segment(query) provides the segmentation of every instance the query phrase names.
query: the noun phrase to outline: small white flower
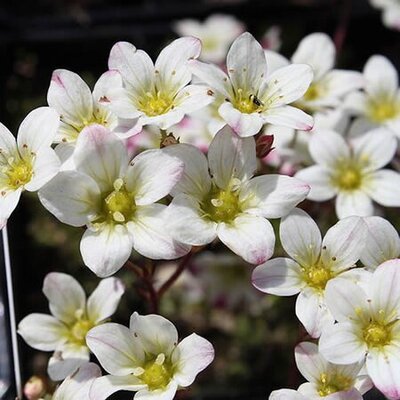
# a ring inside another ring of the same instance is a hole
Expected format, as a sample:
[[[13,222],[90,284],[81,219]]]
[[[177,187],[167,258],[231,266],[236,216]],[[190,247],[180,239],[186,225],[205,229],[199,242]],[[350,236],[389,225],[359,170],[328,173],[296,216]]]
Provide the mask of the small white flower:
[[[294,209],[289,215],[282,219],[280,230],[280,237],[282,245],[286,252],[292,258],[275,258],[259,266],[253,271],[252,280],[254,286],[263,292],[280,296],[291,296],[299,293],[296,304],[296,315],[312,337],[319,337],[324,324],[333,324],[334,320],[325,303],[325,287],[330,280],[338,276],[344,279],[363,281],[369,278],[369,274],[361,268],[353,269],[363,250],[366,236],[366,227],[361,217],[350,217],[340,221],[328,230],[323,240],[317,225],[309,215],[300,209]]]
[[[165,226],[163,216],[166,206],[155,202],[166,196],[181,177],[184,166],[182,162],[159,149],[142,152],[130,162],[125,144],[109,132],[105,127],[98,125],[90,125],[79,136],[73,156],[76,171],[62,171],[40,191],[39,197],[43,205],[61,221],[72,226],[88,226],[82,238],[80,248],[84,263],[99,276],[104,277],[114,274],[128,260],[133,248],[141,254],[154,259],[173,259],[187,253],[189,248],[174,241]]]
[[[314,134],[310,141],[309,148],[310,153],[316,164],[298,172],[295,176],[310,184],[311,188],[308,199],[315,201],[323,201],[335,198],[336,213],[339,218],[353,215],[364,216],[372,216],[374,212],[372,200],[386,207],[395,207],[400,206],[400,174],[392,170],[382,168],[392,160],[398,145],[394,136],[385,132],[380,127],[371,131],[358,140],[353,142],[352,146],[346,142],[342,136],[332,131],[320,131]]]
[[[177,330],[171,322],[158,315],[150,315],[142,316],[135,312],[131,317],[129,329],[119,324],[109,323],[93,328],[87,335],[88,344],[91,350],[96,356],[104,369],[111,374],[95,380],[89,395],[92,400],[103,400],[118,390],[137,391],[135,399],[155,399],[172,400],[179,387],[187,387],[191,385],[199,372],[205,369],[214,359],[214,349],[210,342],[194,333],[184,339],[179,344]]]
[[[89,395],[89,391],[95,379],[101,376],[101,370],[96,364],[92,363],[87,363],[80,366],[78,370],[74,373],[66,378],[55,391],[52,397],[49,398],[52,400],[90,400]]]
[[[52,380],[61,380],[73,372],[81,365],[89,361],[89,350],[86,344],[86,333],[93,327],[102,323],[115,312],[121,297],[125,289],[120,280],[115,278],[103,279],[87,300],[83,288],[72,276],[62,273],[51,273],[46,276],[43,285],[43,292],[49,301],[49,307],[52,315],[34,313],[27,316],[19,323],[18,332],[31,347],[43,351],[55,351],[49,362],[48,373]]]
[[[376,7],[382,9],[382,20],[385,26],[392,28],[396,30],[400,30],[400,4],[398,0],[370,0],[371,4]]]
[[[201,40],[202,46],[202,51],[199,58],[204,61],[215,63],[220,63],[224,62],[228,49],[232,43],[244,30],[244,24],[242,23],[232,16],[221,14],[213,14],[202,22],[191,19],[187,19],[179,21],[174,24],[175,31],[181,36],[193,36]]]
[[[17,205],[23,190],[34,192],[38,190],[56,175],[60,167],[60,161],[53,149],[50,147],[56,135],[59,124],[59,116],[55,110],[47,107],[41,107],[30,112],[21,124],[18,131],[17,140],[5,126],[0,123],[0,227],[4,226]]]
[[[225,121],[239,136],[246,137],[255,135],[260,131],[263,124],[268,123],[304,130],[311,130],[313,123],[312,117],[297,108],[286,105],[299,99],[307,90],[312,80],[313,75],[311,67],[305,64],[291,65],[280,69],[267,76],[267,63],[262,47],[249,32],[245,32],[234,41],[227,55],[228,75],[214,65],[193,60],[189,62],[194,74],[209,85],[216,94],[217,104],[219,103],[218,99],[222,99],[222,103],[218,109],[218,113]]]
[[[180,158],[185,163],[185,170],[182,178],[171,192],[173,199],[166,212],[166,217],[173,236],[182,243],[199,246],[208,244],[218,237],[226,246],[249,263],[259,264],[271,257],[274,247],[275,237],[271,223],[265,218],[281,218],[306,197],[309,189],[307,185],[296,179],[287,176],[269,175],[253,177],[257,164],[254,138],[241,138],[233,134],[230,128],[226,127],[215,136],[209,148],[208,158],[192,145],[179,144],[165,148],[166,152]]]
[[[328,283],[326,290],[326,301],[329,308],[338,323],[323,331],[320,340],[320,351],[327,360],[334,363],[346,365],[366,360],[366,369],[375,386],[389,399],[396,400],[400,399],[400,259],[384,262],[374,271],[365,290],[352,282],[336,279]]]
[[[185,115],[204,107],[214,100],[212,90],[202,85],[189,84],[192,75],[188,67],[188,60],[197,58],[200,54],[201,44],[199,40],[193,37],[184,37],[176,40],[162,50],[154,65],[149,56],[143,50],[138,50],[131,44],[127,42],[118,42],[112,47],[109,59],[109,69],[118,71],[121,75],[124,87],[110,87],[105,91],[103,103],[119,117],[123,119],[137,119],[136,133],[145,125],[155,125],[164,130],[181,121]],[[123,137],[128,137],[132,135],[132,131],[128,131]]]

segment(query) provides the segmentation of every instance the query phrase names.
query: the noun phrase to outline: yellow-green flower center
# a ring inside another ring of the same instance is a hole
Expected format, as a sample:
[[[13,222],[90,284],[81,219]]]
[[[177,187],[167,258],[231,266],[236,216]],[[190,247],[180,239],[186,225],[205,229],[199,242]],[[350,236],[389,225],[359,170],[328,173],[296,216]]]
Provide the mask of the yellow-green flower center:
[[[33,174],[32,162],[18,157],[17,159],[11,158],[7,160],[8,164],[3,167],[3,173],[7,176],[6,182],[6,186],[14,190],[30,182],[32,178]]]
[[[306,267],[302,267],[303,277],[304,281],[311,287],[319,291],[323,291],[325,288],[328,281],[334,277],[334,274],[329,267],[320,262],[314,265]]]
[[[372,321],[363,329],[363,337],[368,347],[371,348],[382,347],[390,343],[392,336],[391,331],[391,327],[388,325],[383,323]]]
[[[388,96],[382,96],[370,101],[367,105],[367,114],[371,120],[377,123],[382,123],[388,120],[390,120],[400,115],[400,102],[393,99]]]
[[[73,343],[84,346],[86,345],[86,335],[89,330],[94,326],[93,322],[84,318],[80,318],[74,323],[70,329],[70,333],[71,335],[70,339]]]
[[[139,110],[143,112],[148,116],[155,116],[164,114],[174,108],[173,99],[170,94],[166,93],[162,91],[157,91],[155,92],[146,92],[142,98],[138,102],[137,106]]]
[[[323,89],[320,84],[316,83],[312,83],[309,87],[305,94],[303,96],[303,100],[308,101],[313,101],[319,98],[323,92]]]
[[[353,380],[349,377],[338,374],[335,374],[329,377],[326,373],[320,374],[320,379],[318,383],[318,394],[322,397],[324,397],[337,392],[349,390],[353,385]]]
[[[140,375],[140,379],[148,386],[149,390],[163,389],[167,387],[171,380],[173,375],[173,369],[169,361],[165,357],[162,353],[157,356],[157,358],[147,362],[143,368],[144,372]]]
[[[264,105],[262,101],[256,97],[256,95],[248,92],[242,91],[244,90],[240,88],[236,90],[235,97],[233,103],[234,107],[243,113],[250,114],[256,112],[260,112],[264,110]]]
[[[218,46],[219,40],[214,37],[210,36],[202,39],[202,47],[203,51],[210,51],[215,50]]]
[[[363,181],[363,176],[361,166],[355,163],[348,163],[338,164],[335,172],[331,179],[334,186],[335,186],[341,190],[349,191],[354,190],[360,188]]]

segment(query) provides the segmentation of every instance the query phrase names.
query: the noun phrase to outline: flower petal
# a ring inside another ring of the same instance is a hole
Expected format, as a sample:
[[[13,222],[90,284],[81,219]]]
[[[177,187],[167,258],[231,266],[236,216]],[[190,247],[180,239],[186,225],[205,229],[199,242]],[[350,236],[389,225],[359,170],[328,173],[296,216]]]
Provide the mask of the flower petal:
[[[314,124],[312,117],[303,111],[295,107],[287,105],[268,109],[261,114],[265,123],[267,123],[280,126],[287,127],[299,130],[308,131],[312,129]]]
[[[342,219],[351,216],[360,216],[365,217],[373,215],[373,205],[370,196],[363,191],[359,190],[353,190],[355,191],[340,192],[337,196],[335,204],[336,213],[339,219]]]
[[[142,383],[135,375],[120,376],[107,375],[96,379],[90,389],[90,393],[89,400],[104,400],[109,398],[109,396],[116,392],[121,390],[130,391],[137,391],[142,389],[147,386]]]
[[[384,169],[375,172],[371,178],[368,186],[364,189],[373,200],[379,204],[388,207],[400,207],[400,173],[388,169]],[[365,216],[372,215],[370,214]]]
[[[276,390],[270,393],[269,400],[306,400],[306,397],[305,397],[300,393],[294,390],[290,389],[279,389],[281,390]]]
[[[297,367],[300,372],[307,381],[312,382],[319,382],[321,374],[327,373],[328,367],[328,363],[322,356],[319,352],[316,344],[309,342],[302,342],[296,346],[295,351],[295,358]]]
[[[14,191],[9,191],[4,194],[0,194],[0,229],[2,229],[7,222],[8,219],[17,206],[22,192],[22,187],[21,187]]]
[[[313,166],[305,168],[299,171],[295,174],[295,178],[297,178],[310,185],[310,191],[306,198],[315,201],[325,201],[330,199],[334,197],[336,193],[336,190],[331,183],[331,174],[329,170],[319,165],[313,165]]]
[[[135,400],[172,400],[175,396],[178,387],[175,381],[171,381],[165,388],[161,389],[150,390],[146,388],[139,391],[135,394]]]

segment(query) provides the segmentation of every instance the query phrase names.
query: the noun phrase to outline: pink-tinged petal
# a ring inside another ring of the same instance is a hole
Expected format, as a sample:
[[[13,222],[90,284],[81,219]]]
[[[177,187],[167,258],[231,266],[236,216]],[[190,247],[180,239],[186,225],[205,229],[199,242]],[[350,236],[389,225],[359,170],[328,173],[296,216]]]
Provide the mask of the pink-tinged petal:
[[[121,390],[128,391],[137,391],[142,389],[148,385],[142,384],[139,378],[133,375],[121,376],[106,375],[95,380],[89,391],[89,400],[103,400],[107,399],[114,393]]]
[[[171,354],[177,345],[178,341],[178,334],[174,324],[162,316],[153,314],[145,315],[140,315],[135,311],[130,318],[130,332],[139,342],[141,347],[145,353],[157,355],[162,353],[166,355]]]
[[[117,70],[121,75],[124,82],[128,87],[127,90],[135,95],[140,95],[144,92],[151,91],[154,85],[154,65],[147,53],[141,50],[137,50],[135,46],[130,43],[121,41],[116,43],[112,48],[109,56],[108,65],[110,70]]]
[[[79,136],[76,144],[76,148],[74,154],[74,160],[77,170],[93,178],[102,191],[112,190],[114,181],[118,178],[122,177],[128,165],[128,158],[127,151],[123,142],[114,136],[108,129],[103,126],[94,124],[84,129]]]
[[[301,292],[297,298],[295,311],[298,318],[312,338],[318,338],[323,330],[324,328],[330,329],[334,322],[334,318],[328,309],[324,301],[324,297],[322,295],[311,288],[306,288]]]
[[[115,323],[106,323],[93,328],[86,334],[86,341],[87,345],[105,370],[112,375],[121,376],[132,374],[136,368],[142,365],[145,355],[139,339],[133,335],[131,331],[126,327]]]
[[[44,314],[30,314],[21,321],[18,326],[18,332],[23,338],[29,346],[42,351],[51,351],[56,349],[60,345],[66,342],[66,339],[68,332],[65,325],[52,316]]]
[[[50,107],[54,108],[61,116],[63,121],[70,125],[80,125],[85,120],[90,121],[93,115],[93,103],[92,94],[87,84],[76,73],[62,69],[58,69],[53,72],[47,96],[47,100]]]
[[[390,95],[395,96],[398,86],[398,76],[397,71],[393,64],[386,57],[379,55],[372,55],[365,65],[363,72],[365,79],[365,90],[369,96],[378,98],[383,93],[390,96]]]
[[[108,278],[100,281],[97,287],[89,297],[87,303],[87,310],[88,318],[96,324],[108,318],[115,313],[121,298],[125,291],[125,287],[121,280],[116,278]]]
[[[23,121],[19,127],[17,141],[19,150],[23,157],[26,150],[30,156],[31,152],[36,153],[44,147],[49,147],[55,139],[60,122],[60,117],[56,110],[48,107],[40,107],[30,112]]]
[[[294,390],[290,389],[279,389],[281,390],[276,390],[270,393],[269,400],[306,400],[306,397],[305,397],[300,393]]]
[[[295,358],[297,367],[300,372],[307,381],[317,383],[320,379],[321,374],[327,373],[328,367],[328,363],[322,356],[318,351],[318,347],[315,343],[307,342],[302,342],[296,346],[295,351]]]
[[[334,197],[337,191],[331,183],[331,175],[330,171],[323,167],[319,165],[313,165],[315,166],[308,167],[301,170],[295,174],[295,177],[310,185],[310,191],[307,198],[314,201],[325,201],[330,199]]]
[[[228,73],[233,86],[237,89],[241,88],[243,90],[252,93],[257,93],[262,81],[265,77],[267,72],[267,66],[264,52],[261,46],[253,36],[248,32],[244,32],[232,44],[227,55],[227,63]]]
[[[359,217],[348,217],[341,220],[328,230],[322,242],[321,260],[326,265],[330,265],[333,271],[338,272],[351,268],[359,259],[364,249],[367,235],[367,227],[363,219]]]
[[[152,204],[146,206],[138,207],[135,213],[134,220],[129,222],[126,226],[133,238],[133,248],[140,254],[151,259],[159,259],[166,260],[175,259],[183,256],[190,251],[191,246],[185,245],[174,240],[171,234],[170,227],[166,224],[166,220],[165,216],[166,206],[159,204]]]
[[[260,114],[256,112],[250,114],[244,113],[235,108],[233,104],[225,100],[221,105],[218,110],[219,114],[223,119],[231,128],[235,133],[241,137],[249,137],[259,133],[261,129],[263,124],[263,120]]]
[[[342,219],[351,216],[358,216],[365,217],[373,215],[374,211],[372,201],[369,195],[363,191],[359,190],[343,192],[338,193],[335,204],[336,213],[339,219]]]
[[[231,223],[219,223],[217,230],[219,239],[231,250],[238,255],[251,264],[259,265],[269,259],[273,254],[275,242],[275,236],[272,226],[269,221],[261,217],[245,214],[241,214]]]
[[[192,196],[196,198],[201,199],[208,193],[211,187],[211,181],[208,169],[208,161],[204,154],[195,147],[187,144],[177,144],[165,148],[164,152],[181,160],[184,164],[184,172],[180,179],[171,191],[171,195],[175,196],[181,193]]]
[[[291,61],[294,63],[305,63],[310,65],[313,69],[315,76],[314,78],[316,82],[323,77],[327,72],[333,68],[335,60],[336,52],[334,44],[331,38],[327,35],[323,33],[318,32],[309,35],[302,39],[297,49],[293,55]]]
[[[396,258],[400,255],[400,239],[397,231],[390,222],[381,217],[373,216],[364,219],[368,229],[365,248],[360,258],[364,266],[373,269],[385,261]]]
[[[305,94],[311,83],[313,78],[313,72],[311,66],[304,64],[292,64],[278,69],[269,76],[266,82],[266,89],[265,93],[260,93],[262,101],[272,108],[280,107],[280,106],[292,103],[300,98]]]
[[[191,81],[191,73],[188,67],[188,60],[197,59],[200,54],[201,50],[201,41],[194,37],[189,36],[176,39],[161,51],[155,63],[156,75],[156,79],[160,85],[167,87],[170,92],[177,91]]]
[[[113,226],[104,226],[95,231],[88,229],[85,232],[81,240],[80,247],[81,254],[85,265],[95,273],[98,277],[107,277],[112,275],[120,269],[128,259],[132,251],[133,241],[125,226],[120,224]]]
[[[100,196],[100,190],[95,181],[87,175],[74,171],[62,171],[52,180],[39,191],[38,195],[41,202],[45,208],[58,218],[62,222],[74,226],[82,226],[88,223],[91,218],[97,213],[97,203]]]
[[[377,315],[381,315],[387,321],[391,321],[400,317],[400,259],[393,259],[385,262],[378,267],[373,274],[370,283],[371,308]]]
[[[166,196],[180,179],[184,170],[184,163],[176,157],[174,157],[160,149],[154,149],[145,151],[136,156],[130,164],[126,173],[126,189],[134,194],[135,203],[140,206],[151,204]]]
[[[188,64],[192,73],[200,79],[200,81],[205,83],[211,87],[215,91],[220,94],[225,98],[231,99],[233,97],[233,93],[230,81],[228,77],[221,69],[216,66],[212,64],[205,63],[195,60],[191,60]]]
[[[255,141],[251,138],[246,138],[242,139],[234,134],[229,127],[226,127],[216,134],[209,147],[208,158],[211,176],[218,187],[222,189],[227,189],[232,182],[233,177],[242,181],[246,181],[252,177],[257,168],[257,161],[255,147]]]
[[[201,85],[188,85],[183,88],[177,95],[174,100],[174,104],[182,110],[186,114],[191,113],[205,107],[214,101],[215,97],[213,92],[210,87],[205,86]]]
[[[367,346],[359,339],[357,331],[356,333],[353,324],[344,322],[331,326],[327,329],[323,330],[319,343],[319,349],[324,358],[325,358],[332,363],[341,364],[351,364],[363,361],[367,352]]]
[[[252,284],[261,291],[267,293],[280,296],[289,296],[297,294],[304,286],[301,276],[301,270],[299,265],[293,260],[286,258],[276,258],[270,260],[265,263],[258,266],[253,270],[252,277]]]
[[[217,224],[215,222],[203,217],[204,212],[202,210],[199,201],[194,197],[183,194],[178,194],[173,200],[167,208],[165,216],[168,226],[174,238],[180,242],[192,245],[199,246],[211,243],[217,236]]]
[[[388,346],[381,350],[383,351],[376,350],[369,353],[366,360],[366,365],[368,373],[377,389],[379,389],[389,400],[396,400],[400,399],[400,354],[398,346]]]
[[[54,272],[46,275],[43,284],[43,292],[49,301],[49,307],[52,314],[59,320],[67,324],[70,324],[76,321],[76,313],[80,310],[84,311],[86,304],[86,296],[84,290],[77,280],[68,274]]]
[[[364,189],[371,198],[377,203],[386,207],[400,207],[400,174],[392,170],[387,169],[383,169],[375,172],[372,177],[367,187]]]
[[[317,224],[315,222],[305,211],[296,208],[283,218],[280,225],[280,237],[282,245],[287,254],[302,265],[314,265],[319,259],[321,248],[321,234]]]
[[[174,379],[180,387],[187,387],[193,383],[198,373],[204,370],[214,359],[214,349],[212,345],[209,341],[194,333],[181,341],[172,353],[171,360],[175,370]]]
[[[291,128],[303,131],[309,131],[313,128],[314,122],[312,117],[303,111],[295,107],[287,105],[268,109],[261,114],[265,123]]]
[[[30,181],[25,185],[25,189],[32,192],[38,190],[42,187],[54,177],[56,176],[60,169],[61,163],[56,153],[52,148],[48,147],[42,147],[36,154],[33,164],[33,175]]]
[[[22,187],[21,187],[14,191],[7,191],[3,194],[4,193],[0,194],[0,229],[2,229],[7,222],[8,219],[17,206],[21,196],[22,191]]]
[[[295,178],[281,175],[270,174],[256,177],[245,183],[240,189],[240,193],[239,197],[240,201],[243,205],[245,212],[269,218],[279,218],[286,215],[298,204],[305,199],[309,191],[309,185]]]
[[[85,346],[80,346],[73,344],[67,344],[63,345],[61,350],[54,353],[50,359],[48,365],[47,372],[50,378],[54,381],[59,381],[65,379],[67,376],[72,374],[77,371],[77,369],[89,361],[90,356],[89,353],[89,349]]]
[[[135,400],[172,400],[175,396],[178,386],[176,382],[172,380],[166,388],[160,389],[150,390],[146,388],[139,391],[134,396]]]

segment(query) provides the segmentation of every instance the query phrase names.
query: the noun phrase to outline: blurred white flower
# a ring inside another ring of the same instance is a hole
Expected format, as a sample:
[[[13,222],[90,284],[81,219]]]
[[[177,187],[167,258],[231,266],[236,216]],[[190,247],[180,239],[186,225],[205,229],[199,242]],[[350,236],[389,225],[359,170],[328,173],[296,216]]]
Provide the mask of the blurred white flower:
[[[111,394],[121,390],[132,391],[137,391],[134,397],[138,399],[153,399],[172,400],[177,390],[191,385],[199,372],[205,369],[214,359],[214,350],[212,344],[205,339],[193,333],[178,343],[178,334],[174,324],[159,315],[148,315],[142,316],[135,312],[131,317],[129,329],[119,324],[109,323],[93,328],[87,335],[88,346],[98,359],[103,368],[110,374],[97,379],[90,390],[90,399],[101,400],[108,398]]]
[[[75,371],[80,366],[89,360],[89,350],[86,344],[86,334],[93,327],[103,323],[115,312],[125,289],[121,281],[115,278],[103,279],[87,300],[83,287],[71,276],[63,273],[49,273],[46,277],[43,284],[43,292],[49,301],[49,307],[52,315],[35,313],[27,316],[19,323],[18,332],[31,347],[43,351],[55,351],[49,362],[48,373],[51,379],[60,381]]]
[[[281,30],[279,26],[275,25],[267,29],[263,36],[261,40],[261,44],[264,49],[268,49],[274,51],[278,51],[280,48],[282,43],[281,36]]]
[[[400,4],[398,0],[370,0],[371,5],[378,8],[382,9],[382,20],[385,26],[392,28],[396,30],[400,30]]]

